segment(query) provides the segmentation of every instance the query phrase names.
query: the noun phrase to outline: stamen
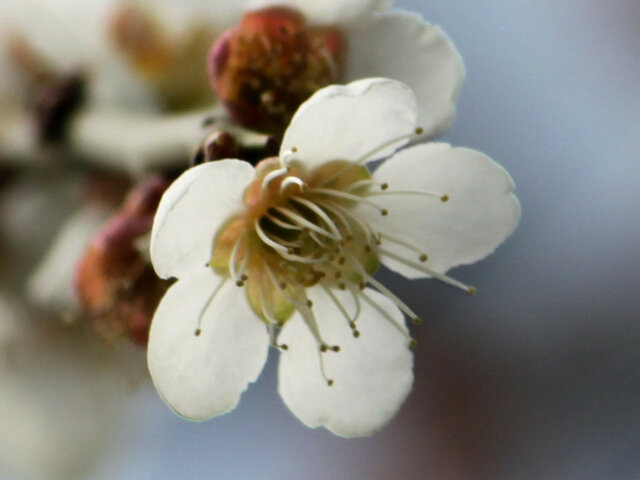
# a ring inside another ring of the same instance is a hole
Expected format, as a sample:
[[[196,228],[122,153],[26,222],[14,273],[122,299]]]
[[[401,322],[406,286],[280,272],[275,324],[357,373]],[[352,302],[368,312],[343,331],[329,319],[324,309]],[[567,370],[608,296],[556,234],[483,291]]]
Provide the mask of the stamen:
[[[199,313],[197,321],[197,325],[194,331],[194,335],[198,337],[200,336],[202,332],[201,328],[202,324],[202,318],[204,314],[211,304],[218,293],[227,281],[226,276],[216,287],[210,295]]]
[[[355,268],[366,281],[392,301],[410,318],[414,321],[419,321],[419,316],[414,313],[402,300],[381,283],[376,280],[366,272],[362,266],[354,256],[350,254],[349,256],[350,264],[354,266]]]
[[[299,185],[300,191],[304,192],[307,191],[308,187],[307,183],[297,177],[293,176],[287,176],[282,182],[280,188],[280,194],[282,195],[290,185]]]
[[[391,195],[415,195],[432,197],[437,198],[443,203],[449,201],[449,196],[445,194],[434,192],[419,190],[386,190],[378,192],[372,191],[366,192],[361,195],[368,197],[374,196]]]
[[[254,228],[260,239],[266,244],[274,249],[279,252],[287,253],[289,249],[273,240],[263,231],[260,225],[260,219],[256,219],[254,223]]]
[[[261,310],[265,317],[269,326],[281,326],[282,322],[278,321],[275,317],[274,308],[273,295],[267,295],[263,284],[259,282],[260,304]]]
[[[280,157],[280,161],[281,165],[283,168],[288,167],[288,166],[292,161],[297,160],[299,156],[297,155],[298,151],[297,147],[293,146],[290,150],[283,153]]]
[[[397,330],[406,338],[409,343],[409,346],[417,345],[417,343],[407,332],[402,326],[398,324],[394,318],[384,309],[379,305],[368,295],[362,291],[361,295],[364,300],[376,310]]]
[[[355,182],[349,186],[346,190],[348,192],[361,188],[365,187],[378,186],[383,190],[387,189],[389,184],[379,182],[375,180],[368,179],[362,180]]]
[[[362,203],[370,206],[379,210],[383,216],[387,215],[388,211],[386,209],[375,203],[367,200],[358,195],[356,195],[341,191],[332,189],[320,188],[313,188],[308,190],[309,193],[313,193],[323,195],[331,196],[343,199]]]
[[[241,274],[238,273],[236,269],[236,263],[238,251],[241,243],[245,240],[246,236],[246,232],[244,232],[236,242],[233,247],[230,257],[229,264],[229,271],[231,276],[236,282],[237,286],[243,286],[244,284],[240,278]],[[243,266],[246,266],[247,254],[243,259]],[[241,271],[245,270],[241,266]]]
[[[308,200],[300,197],[295,196],[290,199],[295,201],[307,207],[322,219],[327,227],[340,239],[343,239],[336,225],[330,218],[319,206]]]
[[[283,286],[282,282],[278,281],[275,274],[267,262],[266,261],[264,265],[267,272],[267,274],[271,282],[281,296],[288,302],[293,305],[298,306],[302,305],[295,300],[285,292],[286,284]]]
[[[419,261],[423,262],[427,261],[428,257],[424,252],[414,245],[406,241],[393,236],[386,233],[380,232],[379,234],[382,239],[386,239],[393,243],[400,245],[406,248],[419,254]]]
[[[322,376],[329,386],[333,386],[333,379],[328,378],[325,371],[323,356],[322,355],[324,346],[325,351],[329,349],[328,345],[321,337],[318,326],[313,313],[310,308],[304,306],[298,309],[316,341],[319,347],[317,351],[319,360],[320,370]]]
[[[270,343],[272,347],[284,350],[288,350],[288,345],[286,344],[277,344],[275,332],[275,325],[269,324],[267,327],[269,335]]]
[[[402,135],[393,139],[387,141],[364,154],[353,162],[349,162],[344,168],[340,169],[323,182],[322,185],[326,185],[342,174],[355,166],[361,165],[372,159],[376,154],[388,148],[397,143],[406,141],[408,142],[421,136],[424,132],[422,128],[419,127],[409,134]]]
[[[326,210],[329,210],[340,222],[343,226],[347,232],[350,237],[353,233],[349,224],[349,223],[343,214],[336,208],[325,202],[321,201],[316,201],[316,203]]]
[[[422,264],[415,263],[385,249],[380,249],[379,252],[401,263],[424,273],[442,282],[471,294],[474,294],[476,290],[474,286],[469,286],[450,277],[448,275],[437,272],[429,268]]]
[[[285,222],[268,212],[265,215],[266,218],[276,225],[282,228],[292,230],[301,230],[304,228],[302,226],[287,223]]]
[[[356,327],[355,320],[356,317],[352,320],[345,308],[335,295],[329,288],[322,284],[322,287],[327,294],[332,300],[341,313],[347,322],[347,324],[352,331],[353,337],[358,338],[360,334]]]
[[[331,239],[336,240],[340,240],[341,236],[337,236],[330,232],[320,227],[301,216],[290,209],[283,207],[275,207],[275,210],[281,213],[285,216],[299,225],[305,227]]]
[[[349,210],[342,207],[341,206],[330,201],[321,201],[319,200],[316,202],[324,206],[329,206],[339,211],[346,216],[348,216],[359,228],[362,232],[367,238],[367,241],[372,241],[378,245],[377,238],[375,229],[367,222],[354,214]]]

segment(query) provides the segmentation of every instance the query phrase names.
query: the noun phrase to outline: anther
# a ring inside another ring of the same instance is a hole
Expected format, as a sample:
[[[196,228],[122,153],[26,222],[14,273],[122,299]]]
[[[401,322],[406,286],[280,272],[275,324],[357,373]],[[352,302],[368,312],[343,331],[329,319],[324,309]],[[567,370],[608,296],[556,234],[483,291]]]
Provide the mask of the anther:
[[[289,348],[287,344],[281,344],[277,346],[282,350],[287,351]]]
[[[389,186],[387,182],[381,184],[381,190],[385,190],[388,189]]]
[[[445,195],[447,194],[443,195],[442,195],[440,199],[443,203],[448,201],[449,199],[449,195]]]
[[[353,336],[354,338],[358,338],[360,337],[360,333],[359,330],[354,330],[353,332]]]
[[[201,334],[202,333],[200,328],[198,328],[194,331],[194,335],[197,337],[199,337]]]
[[[310,308],[313,306],[313,302],[309,299],[306,301],[306,305]]]
[[[421,254],[419,258],[420,261],[422,262],[426,262],[428,260],[428,256],[425,254]]]
[[[334,382],[332,379],[328,379],[327,381],[327,385],[330,387],[333,386]]]
[[[339,265],[344,265],[346,260],[345,257],[340,257],[338,260]]]
[[[417,127],[415,130],[415,134],[418,135],[422,135],[424,133],[424,129],[421,127]]]
[[[320,347],[320,351],[324,353],[325,352],[327,352],[329,348],[326,344],[322,344]]]
[[[364,246],[364,250],[367,252],[371,252],[372,250],[371,246],[368,244],[367,244]]]
[[[339,352],[340,350],[340,346],[336,345],[335,345],[331,347],[331,350],[335,352]]]
[[[298,151],[297,147],[293,146],[291,149],[292,154],[293,153],[297,153]]]
[[[383,216],[387,216],[389,212],[387,211],[389,210],[383,209],[381,211],[381,215]]]
[[[413,320],[412,321],[413,325],[420,325],[422,322],[421,318],[415,317],[411,319]]]
[[[245,284],[246,283],[242,280],[240,279],[235,282],[235,283],[237,287],[243,287]]]
[[[339,285],[338,285],[341,290],[346,290],[346,286],[345,283],[341,282],[340,281]]]
[[[418,341],[416,339],[412,338],[411,339],[409,345],[409,347],[413,349],[417,347],[418,345]]]
[[[468,292],[471,296],[472,295],[476,293],[476,287],[471,286],[468,288]]]

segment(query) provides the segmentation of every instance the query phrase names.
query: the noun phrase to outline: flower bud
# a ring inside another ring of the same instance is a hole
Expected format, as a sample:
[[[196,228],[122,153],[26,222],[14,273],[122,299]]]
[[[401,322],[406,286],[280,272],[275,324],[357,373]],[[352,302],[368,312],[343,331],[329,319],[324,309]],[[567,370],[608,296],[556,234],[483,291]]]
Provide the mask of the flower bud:
[[[169,284],[156,276],[140,243],[148,236],[159,200],[168,184],[158,177],[152,177],[136,187],[128,196],[121,210],[97,233],[76,269],[75,282],[76,291],[85,313],[91,320],[98,333],[107,341],[113,341],[122,336],[126,336],[138,345],[146,345],[149,326],[156,307]]]
[[[338,81],[340,73],[340,56],[343,43],[342,35],[338,30],[330,28],[308,28],[304,17],[296,11],[282,7],[271,7],[245,14],[238,26],[227,31],[213,46],[209,58],[209,68],[210,80],[219,98],[237,122],[246,127],[253,128],[277,135],[281,134],[299,105],[320,88]]]

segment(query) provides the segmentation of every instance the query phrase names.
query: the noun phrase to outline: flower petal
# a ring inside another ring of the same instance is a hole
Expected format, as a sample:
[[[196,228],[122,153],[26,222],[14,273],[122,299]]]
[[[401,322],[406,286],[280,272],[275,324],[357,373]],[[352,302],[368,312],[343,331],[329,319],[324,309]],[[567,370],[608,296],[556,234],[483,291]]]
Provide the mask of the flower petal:
[[[325,0],[321,1],[313,0],[250,0],[249,7],[253,9],[262,8],[275,5],[289,7],[303,12],[311,25],[323,25],[325,26],[363,24],[376,12],[383,11],[390,7],[392,0]]]
[[[448,195],[450,200],[443,202],[436,196],[393,194],[374,197],[389,210],[388,216],[382,217],[369,209],[361,207],[359,211],[379,231],[394,236],[419,248],[429,257],[424,266],[439,272],[443,272],[454,266],[475,262],[490,254],[517,226],[520,216],[520,205],[513,192],[515,187],[512,179],[502,167],[480,152],[464,148],[452,148],[449,144],[433,143],[413,146],[398,153],[383,163],[374,173],[376,180],[389,183],[388,193],[394,190],[429,191],[438,195]],[[383,239],[382,248],[419,264],[418,254],[395,242]],[[390,268],[410,278],[425,277],[424,273],[383,255],[382,260]]]
[[[171,287],[156,310],[150,331],[148,350],[148,366],[156,388],[166,403],[180,415],[193,420],[202,420],[231,411],[238,403],[242,392],[259,376],[267,357],[269,341],[265,326],[250,309],[244,290],[237,287],[231,282],[225,282],[209,304],[211,296],[224,280],[202,265],[199,270],[193,271]],[[199,317],[204,310],[200,323]]]
[[[254,177],[254,170],[248,163],[236,160],[223,160],[204,164],[192,168],[183,173],[169,188],[162,197],[153,223],[150,251],[152,263],[158,275],[165,279],[172,276],[179,278],[193,267],[202,267],[210,260],[213,238],[218,228],[236,211],[242,208],[242,197],[246,187]]]
[[[406,330],[402,314],[392,302],[382,295],[369,289],[365,290],[366,295],[375,301],[385,313],[387,317],[362,300],[362,311],[356,323],[361,335],[355,339],[347,321],[327,294],[317,287],[309,292],[314,304],[313,308],[322,337],[329,345],[340,345],[340,352],[319,353],[318,344],[300,315],[293,316],[283,328],[278,341],[287,344],[289,348],[281,353],[279,368],[279,391],[285,403],[300,420],[311,428],[324,426],[337,435],[349,437],[370,435],[381,428],[393,417],[408,394],[413,382],[412,357],[405,334]],[[345,307],[354,302],[349,293],[338,291],[334,294]],[[321,354],[327,377],[334,380],[333,386],[328,386],[321,372],[319,357]]]
[[[407,86],[394,80],[379,78],[371,78],[353,82],[345,86],[334,85],[321,89],[300,106],[285,133],[281,148],[281,154],[296,147],[303,162],[311,169],[327,161],[339,159],[355,161],[393,139],[410,134],[414,131],[417,113],[416,98]],[[390,147],[382,149],[371,159],[382,158],[407,141],[394,142]]]
[[[345,79],[353,79],[374,76],[386,76],[404,82],[414,91],[418,101],[419,112],[418,123],[428,135],[433,136],[447,128],[453,119],[455,112],[455,105],[464,76],[464,69],[461,57],[450,40],[440,28],[426,23],[419,15],[402,11],[395,11],[375,16],[375,21],[366,27],[351,31],[347,39],[348,50],[345,66]]]

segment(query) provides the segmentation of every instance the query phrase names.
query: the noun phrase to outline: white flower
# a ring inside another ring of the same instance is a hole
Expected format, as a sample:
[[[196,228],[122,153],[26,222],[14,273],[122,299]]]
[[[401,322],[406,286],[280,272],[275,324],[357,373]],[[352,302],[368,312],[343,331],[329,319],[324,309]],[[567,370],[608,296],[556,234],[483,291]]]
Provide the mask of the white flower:
[[[200,165],[185,172],[165,193],[153,223],[150,258],[159,276],[178,278],[158,306],[151,328],[148,355],[149,370],[160,395],[181,416],[201,420],[233,410],[248,383],[255,381],[265,362],[269,344],[280,347],[279,392],[287,405],[308,427],[324,426],[340,436],[367,436],[383,426],[395,413],[410,390],[413,381],[411,343],[402,312],[417,322],[417,315],[372,276],[380,263],[410,278],[433,277],[464,289],[470,289],[444,274],[451,267],[476,261],[491,253],[514,229],[521,215],[512,180],[503,169],[481,153],[444,144],[419,144],[395,152],[372,175],[364,164],[387,156],[416,136],[417,106],[411,90],[397,81],[377,78],[321,89],[299,108],[284,136],[280,157],[262,162],[256,169],[241,161],[229,159]]]

